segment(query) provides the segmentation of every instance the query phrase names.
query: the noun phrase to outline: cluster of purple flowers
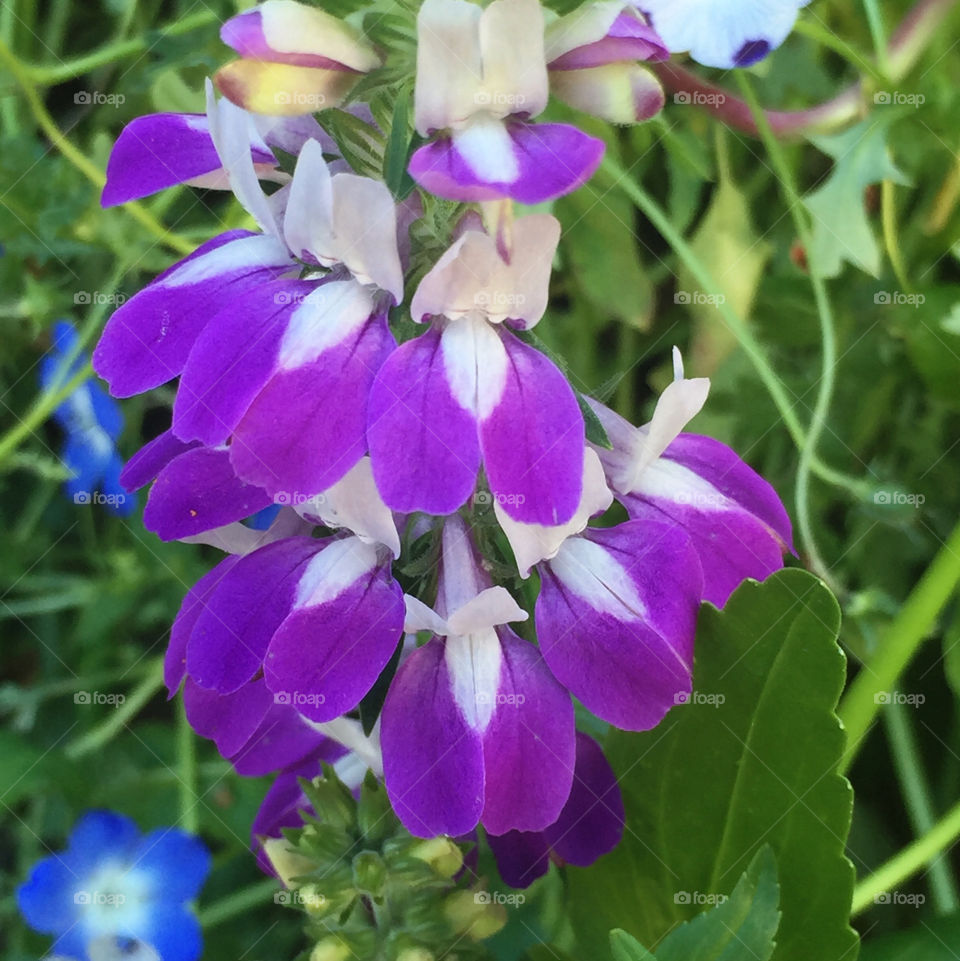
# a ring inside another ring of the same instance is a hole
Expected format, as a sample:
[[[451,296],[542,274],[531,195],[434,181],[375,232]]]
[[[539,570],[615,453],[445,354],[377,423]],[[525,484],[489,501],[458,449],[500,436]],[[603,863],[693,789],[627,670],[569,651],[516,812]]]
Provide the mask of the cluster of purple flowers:
[[[380,53],[361,34],[322,11],[285,0],[269,0],[225,24],[222,37],[241,55],[209,85],[207,115],[162,114],[138,118],[123,131],[110,158],[104,204],[121,203],[179,182],[231,189],[260,229],[220,233],[161,275],[112,315],[94,354],[94,367],[116,396],[130,396],[178,379],[171,427],[128,461],[120,480],[130,491],[152,483],[143,520],[159,537],[214,544],[228,555],[190,590],[174,623],[165,666],[171,697],[182,685],[188,718],[244,774],[280,773],[253,828],[256,838],[277,837],[303,803],[297,779],[328,760],[349,785],[371,770],[382,778],[398,816],[415,836],[468,835],[482,824],[511,884],[526,884],[545,871],[550,855],[585,865],[617,843],[624,818],[615,779],[596,742],[576,731],[573,698],[602,720],[628,730],[648,730],[691,693],[695,622],[701,600],[722,606],[741,579],[767,577],[792,547],[789,518],[773,489],[721,442],[682,431],[706,401],[708,381],[685,378],[680,359],[648,425],[635,427],[593,399],[581,400],[559,368],[525,335],[544,315],[560,224],[546,212],[513,217],[509,202],[543,203],[582,185],[600,163],[603,143],[570,125],[535,122],[551,94],[617,123],[650,117],[663,105],[662,89],[643,63],[682,49],[716,65],[748,64],[783,40],[800,3],[690,2],[590,3],[548,23],[538,0],[426,0],[419,12],[414,122],[421,139],[408,170],[422,191],[482,208],[456,211],[449,247],[409,291],[410,224],[423,211],[416,199],[398,204],[384,182],[352,172],[311,112],[343,102],[353,84],[380,64]],[[516,564],[511,586],[532,576],[540,591],[531,612],[499,580],[505,562]],[[373,730],[360,724],[358,706],[384,680],[387,693]],[[490,503],[498,534],[481,539],[472,525],[477,504]],[[588,441],[582,402],[603,427],[610,446]],[[248,519],[274,504],[280,508],[265,531]],[[420,332],[398,344],[399,320],[410,315]],[[426,577],[405,577],[412,555],[427,559]]]

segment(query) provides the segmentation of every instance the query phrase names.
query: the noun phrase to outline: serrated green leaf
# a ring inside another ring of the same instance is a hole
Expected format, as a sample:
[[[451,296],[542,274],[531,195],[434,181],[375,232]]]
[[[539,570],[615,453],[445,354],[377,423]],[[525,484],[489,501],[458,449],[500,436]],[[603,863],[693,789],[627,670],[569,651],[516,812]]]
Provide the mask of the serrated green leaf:
[[[697,640],[693,702],[674,709],[656,729],[643,733],[615,732],[606,743],[607,752],[620,776],[627,814],[627,832],[621,846],[589,872],[570,869],[571,909],[582,948],[597,957],[606,955],[608,929],[621,926],[645,943],[654,944],[694,910],[677,895],[685,891],[707,897],[730,893],[736,879],[764,843],[771,845],[779,867],[782,918],[774,961],[854,958],[858,937],[848,924],[854,872],[843,851],[853,804],[849,784],[837,772],[844,736],[834,710],[845,677],[845,659],[836,641],[839,624],[838,603],[818,579],[801,570],[784,570],[759,583],[748,581],[736,591],[722,612],[706,605],[701,614]]]
[[[908,184],[909,180],[894,164],[887,145],[888,127],[897,116],[895,112],[878,117],[873,116],[841,134],[810,137],[812,143],[835,160],[834,168],[825,182],[803,199],[813,219],[812,249],[808,253],[810,260],[825,277],[836,277],[846,261],[875,276],[879,275],[881,264],[881,252],[866,213],[864,192],[869,185],[888,179],[899,184]]]

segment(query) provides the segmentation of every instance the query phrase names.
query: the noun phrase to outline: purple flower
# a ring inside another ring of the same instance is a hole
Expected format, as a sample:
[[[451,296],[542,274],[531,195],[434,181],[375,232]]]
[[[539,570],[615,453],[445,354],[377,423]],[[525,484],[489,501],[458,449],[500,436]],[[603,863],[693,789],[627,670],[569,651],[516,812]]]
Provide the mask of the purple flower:
[[[491,834],[541,830],[556,822],[571,792],[575,750],[573,707],[567,694],[550,673],[535,646],[514,634],[504,624],[528,617],[503,587],[490,587],[477,565],[465,527],[457,518],[449,518],[444,527],[440,595],[436,612],[408,596],[406,631],[431,631],[431,640],[408,655],[391,684],[380,718],[385,782],[394,810],[407,829],[416,836],[465,835],[481,822]]]
[[[652,25],[672,52],[688,51],[695,60],[708,66],[722,68],[745,67],[757,62],[782,43],[792,28],[799,12],[810,0],[638,0],[638,5],[648,16]]]
[[[539,215],[520,218],[513,226],[515,254],[509,263],[502,258],[492,237],[476,230],[466,230],[421,282],[411,304],[414,320],[431,322],[427,332],[396,349],[378,372],[370,397],[368,437],[375,480],[387,505],[403,513],[416,510],[441,515],[456,511],[474,492],[479,466],[483,464],[493,497],[509,516],[528,523],[557,524],[570,520],[580,502],[584,449],[584,423],[574,394],[562,373],[545,356],[520,340],[509,328],[532,328],[545,311],[550,265],[561,228],[553,217]]]
[[[484,201],[508,197],[526,204],[540,203],[573,191],[592,176],[603,155],[604,143],[567,124],[533,124],[528,121],[543,111],[549,93],[543,38],[543,14],[538,0],[495,0],[485,8],[465,0],[425,0],[419,11],[417,25],[418,38],[415,122],[419,134],[434,138],[414,153],[408,171],[423,188],[439,196],[462,201]]]
[[[597,742],[583,733],[578,733],[576,739],[576,758],[572,790],[558,819],[550,826],[539,832],[511,831],[500,836],[488,835],[488,841],[496,859],[502,879],[513,888],[525,888],[547,871],[551,858],[560,862],[586,867],[617,846],[622,836],[625,818],[622,798],[616,777]]]
[[[66,849],[35,864],[28,879],[17,890],[17,902],[28,925],[36,931],[57,936],[53,952],[80,961],[89,961],[94,957],[126,956],[163,961],[196,961],[202,950],[200,925],[186,903],[197,897],[210,869],[210,855],[200,840],[173,827],[158,828],[142,837],[133,821],[123,815],[105,811],[92,811],[75,824]]]

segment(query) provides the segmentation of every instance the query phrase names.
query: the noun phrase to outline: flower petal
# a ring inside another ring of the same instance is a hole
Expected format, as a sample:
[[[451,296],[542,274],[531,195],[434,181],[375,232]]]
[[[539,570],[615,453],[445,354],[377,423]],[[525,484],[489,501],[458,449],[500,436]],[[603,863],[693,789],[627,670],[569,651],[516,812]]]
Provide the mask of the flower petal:
[[[552,561],[542,567],[542,586],[535,613],[540,648],[554,675],[596,715],[626,730],[646,730],[656,725],[681,696],[690,692],[695,621],[702,588],[702,575],[694,548],[681,528],[647,521],[631,521],[609,529],[593,529],[588,537],[571,537]]]
[[[159,472],[169,464],[173,459],[198,445],[197,441],[185,442],[176,437],[171,430],[167,430],[150,441],[134,454],[126,464],[120,474],[120,483],[129,493],[138,490],[155,479]]]
[[[183,701],[187,719],[195,731],[203,737],[213,740],[223,757],[230,757],[238,753],[253,735],[274,702],[274,697],[262,680],[253,681],[231,694],[223,695],[201,688],[188,677],[183,690]]]

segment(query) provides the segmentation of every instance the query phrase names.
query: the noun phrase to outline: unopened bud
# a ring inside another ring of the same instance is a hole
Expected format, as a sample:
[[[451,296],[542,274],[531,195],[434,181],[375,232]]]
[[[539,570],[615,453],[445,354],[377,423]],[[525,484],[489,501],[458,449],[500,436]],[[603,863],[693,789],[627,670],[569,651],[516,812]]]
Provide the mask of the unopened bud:
[[[463,854],[460,848],[449,838],[445,836],[439,836],[419,843],[410,850],[410,855],[429,864],[438,875],[445,878],[450,878],[457,874],[463,866]]]
[[[352,954],[351,949],[338,937],[326,937],[313,948],[309,957],[309,961],[346,961]]]
[[[382,858],[377,853],[370,851],[364,851],[355,856],[352,863],[353,879],[356,888],[376,898],[381,895],[386,882],[387,870]]]
[[[451,926],[458,932],[466,935],[475,940],[481,940],[492,936],[502,929],[506,922],[506,911],[503,905],[494,903],[488,898],[477,898],[474,891],[458,891],[447,897],[444,906],[444,912]]]
[[[315,869],[314,863],[293,849],[290,842],[284,838],[267,838],[264,842],[264,851],[271,865],[285,887],[289,888],[297,886],[292,879],[307,875]]]

